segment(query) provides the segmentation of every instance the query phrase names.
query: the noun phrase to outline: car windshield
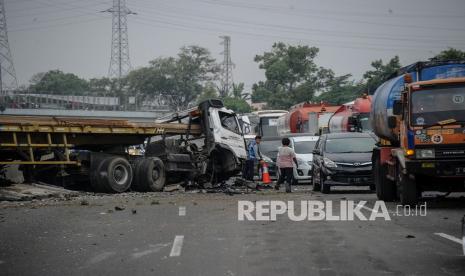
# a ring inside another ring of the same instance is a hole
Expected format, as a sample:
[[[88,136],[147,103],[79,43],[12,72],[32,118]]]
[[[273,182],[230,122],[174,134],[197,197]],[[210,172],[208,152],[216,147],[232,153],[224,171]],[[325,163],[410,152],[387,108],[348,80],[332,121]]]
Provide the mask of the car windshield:
[[[417,91],[412,93],[411,108],[412,111],[411,116],[411,125],[424,126],[437,124],[442,121],[452,121],[465,122],[465,87],[461,86],[457,86],[453,87],[441,88]]]
[[[312,153],[316,143],[316,141],[298,141],[294,142],[294,150],[296,154],[308,154]]]
[[[259,146],[260,152],[265,155],[273,159],[276,159],[278,151],[278,149],[282,144],[281,145],[281,140],[274,140],[264,141],[262,140]]]
[[[329,138],[326,140],[325,151],[328,153],[340,153],[363,152],[371,152],[374,147],[376,142],[374,138],[368,137],[349,137],[345,138],[337,138],[333,139]]]
[[[372,131],[370,116],[370,114],[368,113],[361,113],[359,119],[360,117],[360,124],[363,132],[367,132]]]

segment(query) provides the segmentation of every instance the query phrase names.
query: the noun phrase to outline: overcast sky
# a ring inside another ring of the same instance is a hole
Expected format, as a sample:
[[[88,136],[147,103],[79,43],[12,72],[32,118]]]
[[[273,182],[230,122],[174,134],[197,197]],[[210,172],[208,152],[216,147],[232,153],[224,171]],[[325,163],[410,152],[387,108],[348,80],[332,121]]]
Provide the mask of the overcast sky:
[[[175,56],[181,46],[194,44],[208,48],[216,59],[220,61],[222,48],[220,35],[230,35],[232,60],[236,65],[233,76],[235,82],[245,82],[247,91],[253,83],[264,79],[264,74],[253,60],[254,56],[270,49],[273,42],[282,41],[291,44],[298,44],[320,47],[320,52],[316,61],[319,65],[333,69],[339,75],[351,73],[355,79],[360,79],[363,73],[370,68],[370,62],[376,59],[386,60],[398,54],[403,65],[428,58],[448,47],[465,50],[465,0],[459,0],[302,0],[127,0],[127,7],[138,14],[128,16],[130,57],[133,68],[144,66],[152,59],[161,56]],[[20,84],[28,84],[33,74],[55,69],[71,72],[85,78],[107,76],[110,57],[111,33],[111,14],[99,12],[111,7],[112,0],[5,0],[10,45],[18,78]]]

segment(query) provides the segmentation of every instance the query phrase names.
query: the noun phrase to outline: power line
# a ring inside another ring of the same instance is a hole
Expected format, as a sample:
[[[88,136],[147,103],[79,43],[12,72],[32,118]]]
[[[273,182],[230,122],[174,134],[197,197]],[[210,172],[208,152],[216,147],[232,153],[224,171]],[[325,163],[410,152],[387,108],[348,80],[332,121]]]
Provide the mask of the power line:
[[[202,21],[216,23],[220,23],[228,26],[235,25],[244,28],[240,25],[249,25],[246,27],[268,30],[270,29],[275,30],[282,30],[288,33],[308,34],[312,35],[316,33],[323,36],[343,37],[371,39],[393,41],[400,41],[424,43],[427,42],[444,42],[446,39],[436,39],[428,37],[411,36],[405,37],[396,37],[393,35],[388,35],[384,36],[379,34],[366,34],[355,32],[336,31],[313,28],[309,28],[289,26],[274,24],[266,24],[258,22],[254,22],[241,20],[228,20],[223,17],[213,17],[209,15],[209,17],[199,17],[184,13],[181,13],[180,10],[176,10],[176,12],[172,14],[166,14],[165,12],[153,11],[157,14],[157,18],[164,17],[171,19],[177,18],[183,20],[190,18],[196,22]],[[465,43],[465,40],[453,39],[447,39],[448,42],[452,42]],[[143,7],[143,11],[149,9],[148,7]]]
[[[255,5],[255,7],[259,6],[261,9],[265,9],[277,11],[281,12],[292,11],[295,13],[304,13],[307,15],[316,13],[317,14],[331,14],[339,16],[373,17],[380,18],[378,17],[383,17],[396,18],[394,17],[403,18],[407,17],[412,18],[439,18],[443,19],[458,18],[465,18],[465,14],[453,14],[444,12],[444,13],[436,11],[428,13],[423,13],[416,10],[413,12],[406,12],[402,9],[403,12],[398,12],[391,9],[387,9],[385,13],[376,12],[372,11],[354,11],[342,10],[344,11],[322,9],[295,7],[292,5],[286,7],[282,6],[269,5],[260,3],[259,5]],[[227,5],[231,6],[234,5],[238,7],[245,6],[250,6],[251,4],[248,0],[248,2],[216,0],[201,0],[198,2],[201,2],[212,5]],[[375,9],[379,10],[379,6]]]
[[[419,47],[411,47],[407,48],[396,45],[362,43],[358,44],[351,42],[351,46],[347,41],[334,41],[312,40],[305,38],[299,38],[287,36],[272,35],[259,33],[254,33],[242,31],[234,31],[228,30],[228,32],[248,37],[252,39],[256,40],[260,37],[264,38],[273,39],[289,40],[312,43],[319,46],[328,46],[337,48],[358,49],[381,51],[405,50],[416,51],[423,49]],[[168,22],[151,18],[145,18],[141,15],[140,19],[146,21],[142,22],[134,21],[146,25],[146,22],[150,22],[167,25],[165,28],[186,30],[192,31],[193,30],[203,30],[217,35],[218,33],[225,32],[225,30],[201,26],[195,26],[191,24],[187,24]],[[445,46],[433,48],[439,50],[444,48]],[[163,28],[163,26],[151,24],[154,26]],[[434,47],[428,47],[429,50]],[[376,46],[374,47],[368,47],[370,46]],[[423,48],[424,50],[428,49]]]
[[[86,19],[85,21],[81,20],[69,22],[65,22],[57,24],[46,25],[42,26],[37,26],[27,27],[15,29],[10,30],[10,32],[15,32],[13,33],[19,32],[35,30],[39,30],[53,28],[59,28],[71,25],[87,24],[92,22],[106,20],[108,19],[104,18],[92,18],[90,19]]]
[[[34,17],[52,14],[56,14],[58,13],[62,14],[63,12],[72,11],[93,7],[92,13],[95,13],[96,6],[107,5],[109,1],[98,3],[94,1],[90,4],[77,6],[75,5],[71,5],[68,3],[54,3],[46,2],[38,0],[35,0],[35,2],[39,2],[41,6],[35,7],[28,7],[26,11],[26,9],[21,9],[18,11],[24,11],[29,13],[24,14],[19,12],[19,15],[12,16],[9,18],[16,19],[26,17]],[[40,12],[29,12],[37,9],[44,9],[48,9]],[[51,10],[50,8],[54,8],[59,6],[60,8]]]
[[[392,27],[405,28],[423,29],[434,30],[457,31],[464,32],[465,29],[461,28],[455,28],[450,26],[446,27],[432,26],[422,26],[407,24],[401,24],[385,23],[377,21],[372,21],[358,20],[342,18],[334,17],[322,16],[318,14],[311,14],[312,18],[318,18],[326,20],[344,22],[350,22],[354,23],[376,25]],[[245,3],[227,2],[223,2],[218,0],[212,1],[203,0],[202,2],[213,5],[218,5],[222,6],[239,8],[252,9],[262,11],[266,10],[279,15],[287,14],[295,16],[302,16],[309,17],[311,15],[297,12],[287,13],[281,9],[277,9],[268,7],[261,5],[258,6],[256,5]]]

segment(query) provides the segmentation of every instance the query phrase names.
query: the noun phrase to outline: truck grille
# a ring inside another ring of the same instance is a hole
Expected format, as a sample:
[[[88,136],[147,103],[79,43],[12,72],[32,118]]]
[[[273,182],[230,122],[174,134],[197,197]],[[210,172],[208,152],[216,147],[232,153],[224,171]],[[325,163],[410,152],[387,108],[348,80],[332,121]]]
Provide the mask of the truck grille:
[[[455,146],[456,147],[440,147],[435,149],[435,154],[436,158],[446,158],[444,159],[451,158],[465,158],[465,147],[463,146],[459,147]]]

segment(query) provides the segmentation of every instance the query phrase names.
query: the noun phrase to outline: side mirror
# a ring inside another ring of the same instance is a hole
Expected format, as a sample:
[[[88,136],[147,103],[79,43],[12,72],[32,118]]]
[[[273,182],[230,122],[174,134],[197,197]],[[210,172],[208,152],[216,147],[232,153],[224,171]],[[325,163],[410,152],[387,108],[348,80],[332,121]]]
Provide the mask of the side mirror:
[[[389,116],[388,119],[388,126],[391,130],[392,129],[396,128],[397,124],[397,120],[396,116]]]
[[[393,114],[396,115],[401,115],[402,113],[402,102],[399,100],[395,100],[393,104]]]
[[[319,149],[314,149],[312,152],[313,154],[320,155],[321,153]]]

